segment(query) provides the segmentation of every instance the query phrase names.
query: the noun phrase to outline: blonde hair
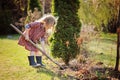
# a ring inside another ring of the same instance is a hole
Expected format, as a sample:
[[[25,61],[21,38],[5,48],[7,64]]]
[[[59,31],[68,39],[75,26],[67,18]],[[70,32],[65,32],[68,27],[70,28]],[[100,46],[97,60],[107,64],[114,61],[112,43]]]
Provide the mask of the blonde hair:
[[[39,22],[46,22],[46,24],[49,24],[47,25],[52,24],[56,25],[57,23],[58,18],[53,16],[54,15],[49,14],[45,14],[44,16],[43,14],[43,17],[36,21]]]

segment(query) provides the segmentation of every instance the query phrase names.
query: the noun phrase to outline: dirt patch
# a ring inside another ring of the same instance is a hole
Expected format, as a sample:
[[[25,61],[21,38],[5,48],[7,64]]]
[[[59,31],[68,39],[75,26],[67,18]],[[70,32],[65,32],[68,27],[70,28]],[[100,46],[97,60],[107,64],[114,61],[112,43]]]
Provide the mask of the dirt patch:
[[[70,61],[68,66],[66,65],[61,61],[59,61],[59,64],[63,66],[65,68],[62,70],[57,66],[46,60],[45,63],[46,61],[47,65],[45,69],[46,72],[51,72],[51,74],[53,74],[57,76],[61,77],[63,78],[59,80],[120,80],[120,73],[119,71],[115,72],[117,71],[113,71],[115,70],[111,67],[107,67],[103,62],[99,62],[93,61],[87,59],[87,60],[84,59],[80,60],[79,58],[79,61],[75,59]],[[42,70],[44,71],[43,67]],[[41,72],[41,70],[38,71]]]
[[[104,66],[104,63],[100,62],[96,63],[96,64],[91,61],[88,61],[84,63],[76,63],[74,62],[72,63],[68,66],[67,66],[64,64],[61,65],[64,67],[64,70],[60,70],[60,68],[58,71],[58,67],[54,67],[53,70],[53,71],[59,75],[60,76],[68,77],[69,79],[70,80],[120,80],[120,72],[115,72],[113,68],[109,68]]]

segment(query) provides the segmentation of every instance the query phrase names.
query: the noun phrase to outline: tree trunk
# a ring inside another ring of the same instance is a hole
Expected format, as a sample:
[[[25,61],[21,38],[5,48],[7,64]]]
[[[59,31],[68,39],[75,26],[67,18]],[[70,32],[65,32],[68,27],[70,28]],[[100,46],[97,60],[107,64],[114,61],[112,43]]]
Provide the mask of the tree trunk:
[[[119,54],[120,42],[120,28],[118,28],[117,31],[117,51],[116,60],[115,71],[118,71],[119,65]]]

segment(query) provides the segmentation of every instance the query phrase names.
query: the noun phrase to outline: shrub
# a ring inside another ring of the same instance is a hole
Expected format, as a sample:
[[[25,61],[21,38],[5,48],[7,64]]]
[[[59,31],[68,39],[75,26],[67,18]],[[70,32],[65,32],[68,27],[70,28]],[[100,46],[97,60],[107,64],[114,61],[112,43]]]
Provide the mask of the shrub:
[[[80,22],[77,12],[78,12],[79,4],[79,0],[54,0],[53,3],[53,14],[59,16],[58,23],[55,28],[55,31],[53,35],[50,40],[51,44],[51,52],[54,57],[62,58],[65,63],[66,64],[68,65],[69,64],[69,60],[76,57],[77,54],[79,54],[79,50],[80,50],[79,46],[77,44],[76,40],[79,36],[80,30],[81,25]]]

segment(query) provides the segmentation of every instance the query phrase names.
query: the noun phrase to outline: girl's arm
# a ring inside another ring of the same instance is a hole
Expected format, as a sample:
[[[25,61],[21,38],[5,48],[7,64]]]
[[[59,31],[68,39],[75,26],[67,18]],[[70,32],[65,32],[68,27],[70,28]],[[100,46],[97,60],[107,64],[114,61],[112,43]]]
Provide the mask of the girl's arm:
[[[25,39],[28,40],[29,40],[29,32],[30,28],[29,30],[30,27],[27,23],[25,26]]]
[[[40,40],[41,44],[41,46],[44,52],[46,53],[45,46],[45,38],[41,38]]]

